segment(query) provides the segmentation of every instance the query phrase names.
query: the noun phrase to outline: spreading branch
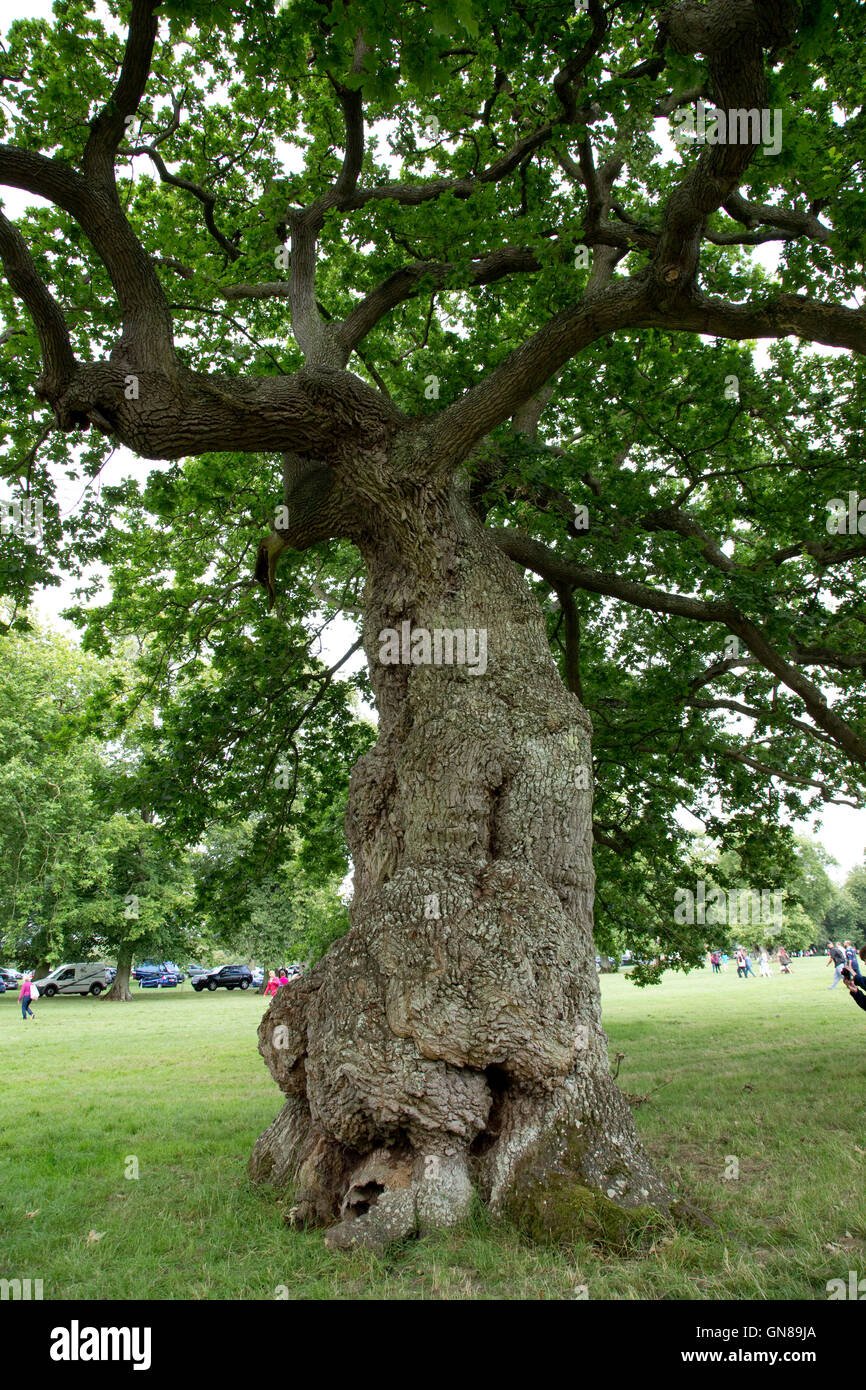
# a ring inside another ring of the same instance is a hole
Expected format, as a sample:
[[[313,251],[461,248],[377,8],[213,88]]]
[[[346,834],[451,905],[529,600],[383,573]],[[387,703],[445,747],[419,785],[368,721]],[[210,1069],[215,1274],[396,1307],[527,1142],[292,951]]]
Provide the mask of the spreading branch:
[[[114,169],[115,155],[126,132],[129,118],[135,114],[143,97],[150,70],[158,26],[156,14],[160,0],[133,0],[121,72],[111,97],[91,123],[91,131],[83,154],[82,173],[92,186],[113,189],[115,181]]]
[[[59,305],[40,276],[24,239],[13,223],[0,212],[0,259],[11,288],[27,307],[36,328],[43,362],[43,375],[37,386],[38,393],[48,399],[64,389],[75,373],[77,363],[72,349],[65,317]]]
[[[802,699],[813,721],[858,763],[866,764],[866,741],[828,705],[821,691],[773,646],[761,628],[743,615],[734,605],[721,601],[710,602],[661,590],[641,583],[579,565],[512,528],[491,529],[490,534],[502,550],[518,563],[535,571],[554,587],[570,586],[620,599],[636,607],[702,622],[720,623],[740,638],[761,664]]]

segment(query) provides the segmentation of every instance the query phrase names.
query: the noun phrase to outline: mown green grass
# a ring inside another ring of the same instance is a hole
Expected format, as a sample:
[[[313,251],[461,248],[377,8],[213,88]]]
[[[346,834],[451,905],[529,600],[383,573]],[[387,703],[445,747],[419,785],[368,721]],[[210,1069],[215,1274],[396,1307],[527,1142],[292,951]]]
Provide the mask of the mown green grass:
[[[252,1142],[279,1109],[280,1097],[257,1053],[255,1033],[263,1005],[257,995],[150,992],[126,1006],[88,999],[39,1000],[37,1024],[23,1024],[13,995],[0,997],[0,1277],[42,1278],[45,1299],[271,1299],[285,1285],[291,1298],[574,1298],[585,1285],[590,1299],[825,1299],[828,1279],[866,1274],[866,1225],[863,1210],[866,1019],[840,987],[828,993],[831,974],[818,959],[794,962],[793,977],[738,981],[732,965],[727,975],[667,976],[661,988],[639,991],[622,976],[603,977],[602,988],[611,1053],[624,1052],[618,1082],[632,1098],[652,1092],[635,1110],[639,1131],[671,1185],[711,1217],[721,1230],[674,1228],[651,1248],[624,1256],[583,1244],[570,1250],[535,1246],[517,1230],[490,1222],[481,1211],[460,1230],[405,1244],[381,1259],[368,1254],[331,1255],[319,1234],[286,1228],[272,1192],[250,1186],[244,1169]],[[724,1178],[729,1155],[739,1159],[739,1178]],[[139,1179],[124,1176],[130,1154],[138,1159]]]

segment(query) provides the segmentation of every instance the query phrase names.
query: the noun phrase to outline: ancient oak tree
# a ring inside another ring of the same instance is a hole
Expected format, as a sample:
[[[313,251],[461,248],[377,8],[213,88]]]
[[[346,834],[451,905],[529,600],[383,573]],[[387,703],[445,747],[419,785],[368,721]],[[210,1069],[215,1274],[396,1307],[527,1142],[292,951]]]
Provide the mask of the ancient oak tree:
[[[852,528],[825,526],[826,504],[855,490],[862,440],[863,121],[856,74],[864,27],[854,0],[682,0],[661,10],[624,0],[393,4],[388,0],[57,1],[54,25],[14,24],[2,55],[0,183],[41,200],[21,217],[0,216],[6,346],[19,352],[18,403],[34,330],[42,363],[31,384],[58,438],[92,449],[103,439],[161,464],[246,458],[281,489],[255,563],[260,609],[289,591],[308,554],[352,556],[363,581],[363,637],[378,714],[378,740],[353,769],[346,832],[355,874],[350,930],[301,981],[278,993],[260,1027],[261,1050],[286,1102],[250,1160],[255,1177],[297,1184],[297,1218],[329,1224],[331,1244],[379,1243],[462,1217],[474,1196],[540,1224],[669,1207],[668,1191],[640,1146],[630,1110],[610,1076],[595,964],[593,848],[624,863],[621,895],[600,894],[608,920],[646,889],[651,938],[670,920],[675,807],[694,793],[722,799],[725,825],[753,850],[787,796],[860,796],[866,744],[858,692],[866,659],[856,585],[865,551],[855,495]],[[217,552],[230,509],[201,539]],[[762,366],[741,343],[773,342]]]

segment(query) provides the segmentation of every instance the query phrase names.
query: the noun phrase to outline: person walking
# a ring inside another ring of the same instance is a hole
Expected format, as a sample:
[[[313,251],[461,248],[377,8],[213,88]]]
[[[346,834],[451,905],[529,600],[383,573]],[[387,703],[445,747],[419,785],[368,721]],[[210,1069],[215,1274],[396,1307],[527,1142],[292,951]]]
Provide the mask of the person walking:
[[[720,957],[722,972],[727,974],[728,966],[729,956],[727,952],[722,952]]]
[[[754,971],[752,969],[752,964],[750,955],[748,952],[744,952],[744,978],[751,974],[754,979],[755,977]]]
[[[768,978],[771,977],[771,972],[768,954],[766,950],[762,949],[760,953],[760,976]]]
[[[787,952],[784,946],[780,946],[779,951],[780,974],[791,974],[790,956]]]
[[[851,942],[846,940],[843,944],[843,949],[845,954],[847,967],[853,971],[851,972],[856,972],[858,963],[857,958],[857,953]]]
[[[269,973],[269,978],[264,990],[264,997],[272,997],[277,991],[278,985],[275,973],[272,969]]]
[[[844,950],[839,942],[835,943],[827,942],[827,949],[828,957],[827,964],[833,963],[835,967],[833,980],[829,988],[831,990],[837,986],[841,977],[841,971],[846,963],[846,958]]]
[[[742,948],[737,948],[735,955],[738,978],[746,978],[746,960],[745,953]]]
[[[35,1021],[36,1017],[31,1007],[31,1001],[38,998],[38,989],[33,982],[31,974],[25,974],[22,983],[21,989],[18,997],[22,1011],[22,1020],[26,1021],[28,1016]]]
[[[713,973],[720,973],[720,957],[719,952],[715,951],[710,955],[710,961]]]

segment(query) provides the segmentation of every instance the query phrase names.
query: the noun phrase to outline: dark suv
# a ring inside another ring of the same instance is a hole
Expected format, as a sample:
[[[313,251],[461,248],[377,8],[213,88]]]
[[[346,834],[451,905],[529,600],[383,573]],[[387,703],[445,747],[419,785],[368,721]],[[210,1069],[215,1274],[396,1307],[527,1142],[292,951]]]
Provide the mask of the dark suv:
[[[252,985],[252,973],[248,966],[242,965],[228,965],[221,967],[216,967],[198,976],[192,981],[193,989],[199,992],[205,989],[213,991],[220,987],[224,987],[230,990],[237,988],[248,990]]]

